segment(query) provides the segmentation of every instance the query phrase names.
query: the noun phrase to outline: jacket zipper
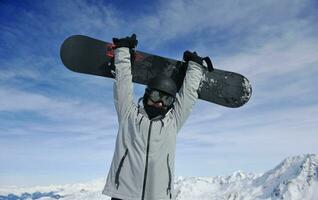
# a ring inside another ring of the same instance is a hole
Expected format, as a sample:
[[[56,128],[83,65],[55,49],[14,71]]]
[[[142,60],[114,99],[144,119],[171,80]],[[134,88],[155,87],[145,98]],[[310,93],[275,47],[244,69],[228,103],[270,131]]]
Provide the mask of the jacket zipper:
[[[124,161],[128,153],[128,147],[125,151],[125,153],[123,157],[122,157],[120,162],[119,165],[119,166],[116,173],[115,180],[115,184],[118,191],[119,185],[119,178],[120,172],[122,168]]]
[[[167,195],[169,195],[170,199],[172,199],[171,188],[171,178],[172,174],[171,176],[171,171],[169,163],[169,153],[167,156],[167,165],[168,169],[169,179],[167,190]]]
[[[141,200],[144,200],[145,196],[145,192],[146,182],[147,176],[148,164],[148,160],[150,145],[150,138],[151,134],[152,122],[154,121],[150,121],[150,123],[148,131],[147,145],[146,160],[144,175],[143,186],[142,192],[142,196]]]

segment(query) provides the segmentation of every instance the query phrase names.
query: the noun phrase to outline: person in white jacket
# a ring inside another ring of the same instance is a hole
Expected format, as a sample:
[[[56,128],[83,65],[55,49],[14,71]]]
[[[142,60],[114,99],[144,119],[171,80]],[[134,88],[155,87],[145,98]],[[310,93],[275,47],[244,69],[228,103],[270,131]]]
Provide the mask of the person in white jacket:
[[[144,95],[136,105],[133,101],[133,87],[131,69],[131,60],[133,57],[133,50],[137,44],[136,34],[131,35],[133,36],[120,39],[114,38],[113,42],[115,46],[115,54],[114,61],[115,67],[114,100],[119,122],[119,128],[116,141],[115,151],[104,189],[103,194],[110,196],[114,200],[158,200],[175,199],[173,184],[174,180],[174,173],[176,138],[177,134],[186,120],[190,113],[194,104],[198,98],[198,91],[202,76],[202,58],[195,53],[187,51],[184,54],[184,59],[188,64],[186,75],[181,89],[177,92],[177,88],[173,80],[163,75],[159,75],[151,80],[149,82]],[[138,105],[142,100],[143,106]]]

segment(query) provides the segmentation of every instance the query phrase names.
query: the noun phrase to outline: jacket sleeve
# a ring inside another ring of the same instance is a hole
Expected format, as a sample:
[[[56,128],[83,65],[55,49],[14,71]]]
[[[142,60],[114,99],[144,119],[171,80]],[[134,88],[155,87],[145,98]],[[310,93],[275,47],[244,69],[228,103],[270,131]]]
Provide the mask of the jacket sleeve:
[[[129,49],[125,47],[123,47],[115,49],[115,56],[114,60],[115,68],[115,73],[116,73],[114,86],[113,90],[114,102],[118,117],[119,121],[124,118],[128,116],[128,114],[132,108],[133,106],[133,87],[131,69],[131,65]]]
[[[177,132],[180,132],[179,131],[189,115],[192,110],[192,108],[198,98],[198,92],[197,94],[202,77],[202,66],[194,62],[190,61],[189,61],[187,70],[182,87],[176,96],[176,100],[174,104],[174,112],[172,112],[175,118],[177,127]]]

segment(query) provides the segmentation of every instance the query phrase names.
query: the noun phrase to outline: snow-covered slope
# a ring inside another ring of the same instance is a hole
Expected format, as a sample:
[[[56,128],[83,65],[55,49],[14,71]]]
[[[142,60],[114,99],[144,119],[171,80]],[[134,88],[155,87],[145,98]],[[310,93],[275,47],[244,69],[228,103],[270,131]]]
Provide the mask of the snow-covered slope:
[[[274,200],[278,199],[295,200],[318,200],[318,155],[308,154],[307,155],[292,157],[286,159],[273,169],[262,175],[258,175],[246,174],[242,172],[235,172],[232,176],[226,177],[200,178],[177,178],[175,186],[178,192],[177,195],[177,200],[201,199],[230,200],[244,200],[269,199]]]
[[[176,200],[254,200],[261,199],[259,200],[269,199],[274,200],[278,199],[295,200],[318,200],[318,155],[312,154],[307,154],[301,156],[291,157],[286,159],[273,169],[261,175],[249,174],[239,171],[230,176],[206,177],[179,177],[175,180]],[[103,179],[93,181],[83,184],[74,184],[58,186],[55,185],[42,187],[23,188],[9,187],[0,189],[0,200],[36,199],[45,200],[61,199],[66,200],[108,200],[109,198],[101,194],[104,183]]]

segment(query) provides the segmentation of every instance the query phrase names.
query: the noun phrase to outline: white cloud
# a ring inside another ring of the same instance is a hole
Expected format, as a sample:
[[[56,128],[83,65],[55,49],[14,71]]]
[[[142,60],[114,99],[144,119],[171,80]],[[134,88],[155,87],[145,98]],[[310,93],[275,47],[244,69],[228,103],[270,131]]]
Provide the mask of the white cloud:
[[[13,88],[0,88],[0,96],[2,97],[0,101],[1,106],[0,109],[2,111],[12,111],[10,112],[19,111],[25,111],[38,112],[43,115],[56,119],[68,119],[72,118],[81,119],[88,119],[92,117],[92,114],[89,112],[94,112],[94,116],[103,116],[107,117],[113,115],[112,111],[107,111],[107,108],[103,105],[93,104],[85,104],[75,99],[70,100],[62,99],[53,99],[47,96],[39,94],[27,92],[16,90]]]
[[[234,65],[237,69],[251,76],[261,80],[265,78],[269,78],[268,75],[278,75],[285,74],[288,72],[296,72],[300,70],[304,70],[310,67],[318,62],[317,56],[318,57],[317,49],[318,39],[310,37],[309,38],[304,35],[302,37],[292,38],[292,39],[284,37],[277,39],[276,38],[266,43],[260,48],[253,48],[249,51],[238,53],[234,56],[224,58],[219,65],[229,68]]]
[[[2,134],[19,136],[39,134],[48,136],[52,134],[56,134],[56,137],[60,137],[63,135],[73,134],[73,139],[84,140],[93,140],[103,136],[104,137],[108,135],[115,136],[116,132],[112,127],[117,127],[117,118],[114,109],[108,107],[104,104],[100,104],[93,102],[89,103],[76,99],[54,98],[39,94],[21,91],[10,88],[0,88],[0,112],[21,113],[22,116],[35,115],[41,116],[36,120],[20,121],[18,117],[15,126],[6,125],[2,127]]]
[[[230,34],[229,36],[242,38],[235,38],[237,41],[246,37],[259,40],[266,41],[266,38],[281,34],[282,27],[287,28],[291,27],[290,21],[299,23],[306,20],[297,19],[300,13],[306,12],[304,10],[310,8],[311,1],[264,1],[256,3],[253,1],[242,1],[238,2],[232,1],[224,1],[220,2],[212,1],[189,1],[177,0],[175,1],[161,1],[157,5],[152,15],[145,16],[134,21],[131,25],[133,29],[139,30],[145,40],[154,45],[166,42],[173,39],[177,39],[182,36],[187,36],[187,42],[191,44],[192,41],[211,45],[211,41],[225,34]],[[226,38],[226,40],[233,41],[233,38]],[[255,38],[255,36],[261,36],[264,38]]]

